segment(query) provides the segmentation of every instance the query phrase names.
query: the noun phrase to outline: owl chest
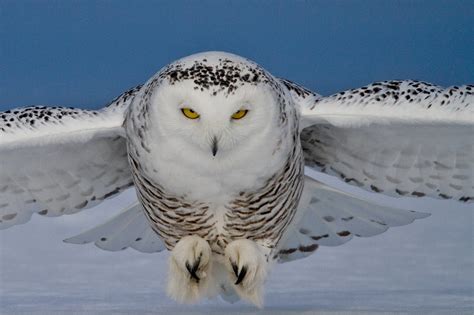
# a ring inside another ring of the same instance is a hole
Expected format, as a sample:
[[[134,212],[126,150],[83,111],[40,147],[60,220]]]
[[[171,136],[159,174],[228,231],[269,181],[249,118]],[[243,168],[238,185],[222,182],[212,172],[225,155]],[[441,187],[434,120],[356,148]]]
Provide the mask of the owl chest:
[[[223,254],[227,245],[234,240],[243,238],[250,239],[270,248],[275,247],[284,228],[291,219],[296,206],[297,197],[294,198],[295,203],[284,204],[289,195],[285,193],[271,195],[272,190],[268,190],[268,198],[264,195],[257,197],[262,202],[254,204],[248,204],[237,199],[225,204],[220,204],[200,202],[190,202],[165,194],[159,189],[155,189],[152,193],[144,191],[139,192],[146,214],[155,232],[161,236],[168,249],[172,249],[181,238],[190,235],[196,235],[208,241],[213,251],[218,254]]]
[[[152,194],[139,189],[139,195],[147,217],[153,229],[162,239],[169,250],[173,249],[179,240],[184,237],[190,235],[196,235],[204,239],[208,242],[215,253],[223,254],[227,244],[238,235],[226,231],[225,213],[228,211],[225,206],[202,202],[197,203],[188,201],[164,194],[162,190],[155,189]]]
[[[281,166],[270,174],[263,174],[251,168],[246,173],[241,167],[239,172],[228,171],[218,174],[211,172],[204,174],[198,169],[185,169],[178,163],[163,163],[158,159],[153,161],[135,156],[133,150],[129,150],[129,158],[136,188],[147,217],[154,231],[161,236],[168,249],[172,249],[181,238],[188,235],[198,235],[209,242],[213,251],[220,254],[233,239],[244,238],[254,240],[270,248],[275,246],[294,214],[302,188],[303,170],[300,152],[295,149]]]
[[[303,171],[302,166],[297,163],[288,163],[282,171],[271,178],[259,189],[248,192],[243,191],[223,201],[216,200],[210,201],[195,201],[169,192],[158,183],[152,182],[141,176],[139,171],[134,173],[138,194],[150,223],[155,232],[161,236],[168,249],[172,249],[181,238],[188,235],[197,235],[208,241],[215,253],[223,254],[226,247],[231,241],[241,238],[250,239],[270,248],[275,247],[287,226],[291,221],[297,206],[302,188]]]

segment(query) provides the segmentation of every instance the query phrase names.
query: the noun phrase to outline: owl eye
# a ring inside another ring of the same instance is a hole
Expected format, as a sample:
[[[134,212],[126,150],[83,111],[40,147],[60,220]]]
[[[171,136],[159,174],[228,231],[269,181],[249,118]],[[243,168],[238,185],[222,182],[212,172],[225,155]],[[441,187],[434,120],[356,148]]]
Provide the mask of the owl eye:
[[[248,110],[238,110],[238,111],[234,113],[231,117],[233,118],[231,119],[237,120],[242,118],[245,117],[248,112]]]
[[[183,115],[189,119],[196,119],[200,117],[200,115],[196,112],[190,108],[181,108]]]

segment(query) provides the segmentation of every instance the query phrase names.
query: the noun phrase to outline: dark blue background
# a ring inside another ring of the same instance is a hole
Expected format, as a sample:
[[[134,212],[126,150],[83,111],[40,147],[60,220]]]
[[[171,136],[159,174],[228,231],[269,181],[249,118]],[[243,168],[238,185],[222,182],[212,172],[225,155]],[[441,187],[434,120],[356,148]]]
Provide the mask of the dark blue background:
[[[220,50],[232,52],[255,60],[274,74],[300,83],[322,94],[327,94],[384,79],[419,79],[442,85],[474,83],[474,1],[208,1],[0,1],[0,110],[20,106],[38,104],[86,107],[100,107],[128,88],[143,82],[166,64],[185,55],[208,50]]]

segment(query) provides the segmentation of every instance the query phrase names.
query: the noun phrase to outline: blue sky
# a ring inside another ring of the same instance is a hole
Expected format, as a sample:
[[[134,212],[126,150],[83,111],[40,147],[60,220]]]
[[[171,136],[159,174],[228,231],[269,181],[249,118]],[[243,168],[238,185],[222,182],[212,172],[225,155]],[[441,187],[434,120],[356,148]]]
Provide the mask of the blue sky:
[[[100,107],[128,88],[143,82],[163,66],[180,57],[205,50],[218,50],[229,51],[255,60],[274,74],[300,83],[322,94],[327,94],[384,79],[420,79],[442,85],[451,85],[474,82],[474,1],[184,1],[0,1],[0,110],[21,106],[39,104],[73,106],[85,108]]]

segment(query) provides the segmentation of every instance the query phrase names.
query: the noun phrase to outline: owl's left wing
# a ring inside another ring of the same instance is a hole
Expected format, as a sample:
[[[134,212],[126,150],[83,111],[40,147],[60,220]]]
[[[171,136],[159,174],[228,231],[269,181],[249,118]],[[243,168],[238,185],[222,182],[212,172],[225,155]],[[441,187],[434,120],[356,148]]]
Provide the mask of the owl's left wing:
[[[410,210],[398,209],[372,201],[362,196],[356,196],[329,186],[306,175],[304,188],[294,220],[287,230],[285,235],[279,245],[275,257],[281,263],[303,258],[312,254],[321,246],[340,246],[355,237],[370,237],[383,233],[391,227],[401,226],[411,223],[416,219],[426,218],[429,214]]]
[[[392,196],[423,197],[450,199],[466,202],[474,202],[474,85],[467,85],[456,87],[444,88],[417,81],[386,81],[343,92],[327,97],[321,97],[317,94],[302,96],[293,91],[301,110],[301,139],[306,165],[318,171],[338,176],[346,182],[367,190]]]

